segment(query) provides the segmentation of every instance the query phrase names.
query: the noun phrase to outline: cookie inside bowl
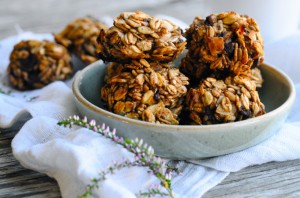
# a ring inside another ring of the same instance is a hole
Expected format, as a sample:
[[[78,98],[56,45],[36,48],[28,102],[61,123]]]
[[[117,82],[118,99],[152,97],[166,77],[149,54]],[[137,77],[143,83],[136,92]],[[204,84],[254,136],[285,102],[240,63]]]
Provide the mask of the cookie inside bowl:
[[[136,137],[144,139],[144,141],[153,146],[157,155],[175,159],[196,159],[222,155],[238,151],[249,147],[259,143],[274,134],[286,118],[295,98],[295,91],[292,82],[284,73],[265,63],[260,66],[264,81],[263,87],[259,89],[260,99],[265,105],[267,113],[261,116],[241,121],[223,124],[205,125],[170,125],[150,123],[124,117],[105,110],[104,105],[100,98],[100,91],[102,86],[105,73],[106,65],[99,61],[87,67],[77,74],[73,83],[73,91],[76,105],[81,114],[98,121],[98,123],[104,123],[108,125],[112,128],[116,128],[119,135],[125,138],[135,139]]]

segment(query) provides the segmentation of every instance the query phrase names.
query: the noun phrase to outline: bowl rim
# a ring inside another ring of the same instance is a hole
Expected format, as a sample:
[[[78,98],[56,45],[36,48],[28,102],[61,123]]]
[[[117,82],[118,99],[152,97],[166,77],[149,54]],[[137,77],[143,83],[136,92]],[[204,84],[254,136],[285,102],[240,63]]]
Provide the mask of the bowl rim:
[[[270,119],[277,115],[279,113],[283,111],[287,108],[292,105],[295,100],[296,94],[295,88],[293,83],[289,76],[281,70],[275,67],[268,63],[264,62],[265,63],[261,64],[268,68],[273,70],[282,76],[287,83],[289,90],[289,95],[287,99],[284,103],[275,109],[267,113],[260,116],[249,119],[243,120],[236,122],[225,123],[208,125],[176,125],[160,124],[154,123],[138,120],[133,119],[113,113],[99,107],[85,99],[81,93],[79,88],[82,79],[86,72],[87,72],[95,67],[101,66],[105,64],[100,60],[87,66],[76,74],[73,80],[72,86],[72,90],[73,94],[76,99],[90,110],[94,112],[99,113],[107,117],[109,117],[121,122],[124,122],[128,124],[138,125],[141,127],[147,127],[162,128],[173,129],[172,132],[176,132],[179,129],[190,131],[199,130],[199,132],[203,130],[209,130],[212,132],[218,129],[224,128],[225,127],[229,128],[233,127],[237,127],[237,125],[240,127],[246,126],[259,120],[263,120]]]

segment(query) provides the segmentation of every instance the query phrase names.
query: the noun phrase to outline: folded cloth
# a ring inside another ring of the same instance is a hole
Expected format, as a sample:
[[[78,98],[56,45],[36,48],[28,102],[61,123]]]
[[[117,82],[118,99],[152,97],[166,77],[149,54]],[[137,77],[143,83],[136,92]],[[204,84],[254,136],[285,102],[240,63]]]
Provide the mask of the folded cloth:
[[[64,128],[57,125],[60,120],[74,114],[78,114],[73,102],[69,82],[55,82],[39,90],[21,92],[14,90],[9,94],[0,94],[0,128],[7,128],[13,125],[23,114],[28,113],[32,116],[19,131],[12,142],[13,153],[23,166],[46,174],[56,179],[58,183],[63,197],[74,197],[83,193],[87,184],[90,184],[90,178],[97,177],[99,171],[116,161],[122,161],[126,159],[133,159],[133,155],[123,148],[109,140],[89,130],[80,128]],[[300,74],[300,70],[297,66],[300,62],[300,57],[296,54],[300,49],[300,32],[290,37],[266,47],[268,61],[288,73],[296,84],[297,98],[291,114],[278,132],[272,137],[257,146],[235,153],[203,160],[196,160],[180,163],[179,168],[183,174],[173,176],[172,182],[175,197],[200,197],[210,189],[222,181],[230,172],[237,171],[248,166],[274,161],[282,161],[300,158],[300,118],[298,114],[300,107],[300,81],[296,78]],[[147,167],[133,167],[122,169],[99,184],[99,189],[94,191],[94,197],[135,197],[139,191],[144,191],[149,187],[160,183],[154,176],[149,174]],[[15,43],[23,39],[53,39],[50,34],[34,34],[29,32],[8,38],[0,42],[0,52],[1,56],[0,63],[0,88],[5,92],[12,89],[8,85],[5,71],[8,64],[9,54]],[[284,60],[277,58],[281,56]]]

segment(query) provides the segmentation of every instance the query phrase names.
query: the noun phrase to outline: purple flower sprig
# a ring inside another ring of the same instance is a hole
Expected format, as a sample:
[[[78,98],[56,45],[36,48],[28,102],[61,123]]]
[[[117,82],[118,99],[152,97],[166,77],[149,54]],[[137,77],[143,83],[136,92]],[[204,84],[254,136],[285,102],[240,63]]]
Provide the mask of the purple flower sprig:
[[[172,173],[171,169],[166,166],[165,162],[154,154],[154,149],[150,146],[143,142],[143,140],[137,138],[134,140],[128,139],[124,139],[116,135],[116,129],[110,130],[109,126],[102,124],[101,126],[97,124],[95,120],[88,121],[86,116],[81,120],[79,116],[75,115],[59,122],[58,121],[58,125],[66,127],[71,127],[75,125],[89,129],[109,139],[125,148],[129,151],[135,155],[135,161],[128,164],[128,165],[133,166],[147,166],[150,170],[149,172],[155,175],[160,181],[161,186],[168,192],[167,196],[174,197],[171,186],[171,179]],[[92,191],[94,188],[98,188],[98,182],[99,182],[105,179],[108,173],[114,173],[114,170],[118,170],[122,165],[118,164],[114,165],[108,168],[108,172],[100,172],[100,178],[92,178],[92,184],[87,186],[86,196],[82,197],[87,197],[92,195]],[[156,191],[151,191],[148,195],[154,195]],[[156,192],[161,192],[160,190]]]

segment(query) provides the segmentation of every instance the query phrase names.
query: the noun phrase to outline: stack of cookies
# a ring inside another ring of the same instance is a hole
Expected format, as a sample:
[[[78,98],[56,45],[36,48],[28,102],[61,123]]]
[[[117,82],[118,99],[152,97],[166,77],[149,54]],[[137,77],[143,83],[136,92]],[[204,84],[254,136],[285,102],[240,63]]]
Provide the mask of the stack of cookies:
[[[182,35],[182,30],[176,25],[169,20],[159,19],[139,11],[135,12],[125,12],[120,14],[114,21],[114,26],[110,27],[107,31],[101,30],[98,40],[98,46],[99,56],[105,61],[109,61],[107,72],[105,80],[106,84],[102,87],[101,94],[101,98],[106,104],[108,110],[127,117],[151,122],[169,124],[179,124],[178,120],[178,116],[183,108],[186,93],[187,93],[188,78],[177,69],[173,67],[172,61],[178,57],[184,50],[186,43]]]
[[[196,17],[185,34],[187,41],[188,54],[181,61],[180,70],[191,79],[191,84],[192,88],[188,92],[186,100],[187,110],[192,123],[197,124],[210,124],[232,122],[258,116],[265,113],[264,106],[260,101],[256,88],[261,86],[263,81],[258,67],[263,61],[263,57],[264,53],[263,48],[264,44],[260,32],[259,28],[254,19],[247,16],[240,15],[234,12],[225,12],[218,14],[213,14],[203,19]]]

